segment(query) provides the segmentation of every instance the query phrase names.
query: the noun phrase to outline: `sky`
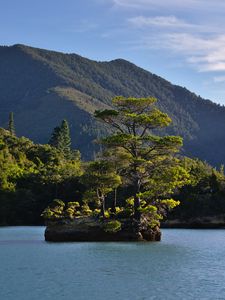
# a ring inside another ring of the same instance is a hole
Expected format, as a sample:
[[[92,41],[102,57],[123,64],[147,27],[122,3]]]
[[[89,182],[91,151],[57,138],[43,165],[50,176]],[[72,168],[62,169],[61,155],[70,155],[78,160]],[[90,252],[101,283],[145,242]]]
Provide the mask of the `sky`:
[[[76,53],[88,58],[100,61],[107,61],[119,58],[128,60],[141,67],[166,79],[174,84],[184,86],[196,94],[225,106],[225,0],[37,0],[0,0],[0,45],[22,44],[69,53]]]

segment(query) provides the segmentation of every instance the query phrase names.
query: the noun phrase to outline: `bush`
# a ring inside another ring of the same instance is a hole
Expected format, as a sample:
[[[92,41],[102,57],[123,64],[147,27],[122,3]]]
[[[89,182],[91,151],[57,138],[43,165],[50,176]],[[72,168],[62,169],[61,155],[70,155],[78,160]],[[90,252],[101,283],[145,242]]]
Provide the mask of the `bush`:
[[[121,230],[121,222],[117,221],[119,220],[114,220],[109,222],[108,222],[104,224],[104,231],[107,232],[111,233],[115,233]]]
[[[94,211],[92,211],[92,215],[93,217],[97,217],[100,216],[101,210],[99,209],[94,209]]]
[[[64,207],[65,205],[65,204],[62,200],[58,199],[54,199],[51,205],[53,207]]]
[[[81,206],[81,211],[83,215],[90,216],[92,213],[92,211],[87,204],[85,204]]]

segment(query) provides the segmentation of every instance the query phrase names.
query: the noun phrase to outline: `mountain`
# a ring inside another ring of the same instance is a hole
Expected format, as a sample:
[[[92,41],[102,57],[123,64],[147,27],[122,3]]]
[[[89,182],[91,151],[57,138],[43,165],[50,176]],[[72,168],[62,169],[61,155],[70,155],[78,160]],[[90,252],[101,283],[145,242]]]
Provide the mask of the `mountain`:
[[[185,88],[172,84],[164,79],[141,68],[123,59],[118,59],[107,62],[99,62],[88,59],[75,54],[67,54],[29,47],[24,45],[0,46],[0,126],[5,127],[7,126],[9,112],[14,111],[16,130],[18,136],[23,135],[39,143],[47,143],[53,128],[59,124],[63,119],[67,119],[70,125],[72,138],[74,147],[80,150],[84,158],[90,158],[96,148],[92,141],[105,132],[105,128],[93,119],[93,113],[96,109],[109,108],[111,99],[116,95],[140,97],[153,96],[157,98],[159,108],[169,114],[174,123],[167,129],[167,133],[181,135],[184,139],[184,153],[205,160],[214,165],[225,164],[225,107],[216,104],[192,93]]]

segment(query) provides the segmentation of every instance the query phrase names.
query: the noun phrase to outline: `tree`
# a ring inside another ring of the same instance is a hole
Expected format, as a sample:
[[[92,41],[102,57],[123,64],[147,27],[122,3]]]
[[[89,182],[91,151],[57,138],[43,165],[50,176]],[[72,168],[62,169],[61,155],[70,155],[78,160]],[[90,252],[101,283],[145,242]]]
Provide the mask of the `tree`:
[[[61,140],[62,140],[61,135],[61,130],[59,126],[58,126],[54,128],[50,138],[49,143],[48,141],[49,145],[50,145],[58,149],[60,148]]]
[[[114,149],[107,149],[103,151],[101,151],[101,156],[99,157],[103,160],[107,161],[111,166],[116,174],[118,174],[121,178],[122,182],[121,182],[123,186],[125,186],[127,182],[126,183],[126,178],[123,176],[124,172],[129,166],[129,159],[130,155],[122,148],[117,147],[116,151],[116,155],[114,155]],[[116,186],[114,189],[114,195],[111,210],[113,211],[112,212],[116,213],[117,201],[117,188],[120,186]]]
[[[95,161],[90,163],[87,168],[85,173],[83,176],[82,180],[86,186],[88,186],[90,190],[94,190],[99,201],[101,208],[101,213],[104,218],[105,216],[105,201],[106,195],[121,184],[121,180],[120,176],[116,174],[115,170],[109,162],[102,160],[98,160],[100,161]]]
[[[15,129],[14,120],[14,116],[13,112],[10,112],[9,116],[8,129],[11,135],[15,135]]]
[[[60,127],[61,131],[62,139],[62,150],[66,157],[69,158],[71,155],[71,142],[69,126],[67,121],[65,120],[63,120]]]
[[[54,128],[53,132],[49,141],[49,144],[60,150],[64,155],[66,158],[70,158],[71,156],[71,141],[69,127],[68,122],[65,120],[63,120],[60,127],[58,126]]]
[[[156,99],[151,97],[145,98],[126,98],[121,96],[113,99],[114,110],[95,111],[95,116],[106,124],[110,125],[113,130],[113,134],[102,139],[101,142],[106,148],[114,149],[114,156],[116,157],[119,149],[123,149],[127,155],[127,167],[123,170],[123,174],[133,187],[133,192],[135,215],[135,219],[140,220],[142,205],[143,201],[156,207],[158,212],[167,204],[171,207],[171,200],[166,202],[165,199],[176,188],[185,184],[188,179],[188,175],[184,168],[179,164],[179,160],[173,156],[182,145],[182,138],[177,136],[155,136],[154,131],[167,126],[171,123],[171,119],[164,113],[159,110],[154,106]],[[163,198],[164,202],[160,203]]]

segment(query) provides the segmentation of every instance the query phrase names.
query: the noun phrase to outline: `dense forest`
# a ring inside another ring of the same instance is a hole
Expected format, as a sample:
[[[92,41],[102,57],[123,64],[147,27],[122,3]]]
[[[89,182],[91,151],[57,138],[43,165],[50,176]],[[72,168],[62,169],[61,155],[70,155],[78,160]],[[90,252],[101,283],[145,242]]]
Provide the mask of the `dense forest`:
[[[136,219],[140,213],[148,213],[151,217],[151,226],[157,225],[167,214],[170,219],[177,218],[183,220],[199,217],[217,216],[225,213],[224,197],[225,193],[225,179],[223,166],[218,170],[202,161],[181,156],[178,152],[182,145],[182,140],[179,136],[167,135],[160,136],[153,134],[152,130],[168,127],[172,120],[155,106],[155,98],[130,98],[116,97],[113,103],[117,110],[108,109],[96,111],[95,116],[101,123],[114,128],[114,133],[98,140],[101,145],[101,150],[94,161],[81,161],[80,152],[71,148],[71,138],[69,125],[66,119],[61,120],[57,127],[51,129],[47,144],[37,144],[24,137],[17,137],[17,126],[14,122],[14,114],[10,113],[6,129],[0,128],[0,225],[30,225],[43,224],[44,219],[71,218],[81,215],[101,215],[104,219],[113,216],[127,216],[134,215]],[[170,213],[171,208],[175,209]]]
[[[225,163],[225,108],[202,98],[182,87],[174,85],[160,77],[140,68],[129,62],[122,59],[118,59],[107,62],[98,62],[87,59],[75,54],[67,54],[34,48],[22,45],[16,45],[9,47],[0,47],[0,126],[7,127],[9,111],[14,111],[18,136],[26,136],[36,143],[47,144],[52,129],[64,119],[69,121],[73,148],[81,151],[83,159],[91,159],[100,148],[92,141],[107,133],[107,126],[98,123],[93,117],[95,109],[109,109],[111,105],[111,99],[116,95],[140,97],[147,97],[151,95],[158,99],[157,106],[173,119],[173,123],[165,129],[166,133],[183,136],[184,144],[181,150],[183,154],[192,157],[197,157],[217,167],[222,163]]]

